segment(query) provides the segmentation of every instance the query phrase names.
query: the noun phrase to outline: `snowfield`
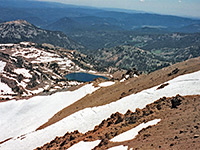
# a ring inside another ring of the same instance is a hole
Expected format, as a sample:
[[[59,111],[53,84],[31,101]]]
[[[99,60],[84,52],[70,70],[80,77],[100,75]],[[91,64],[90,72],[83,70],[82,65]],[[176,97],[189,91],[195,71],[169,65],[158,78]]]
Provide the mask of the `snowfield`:
[[[99,88],[94,88],[92,84],[88,84],[75,91],[69,92],[71,91],[57,93],[49,96],[37,96],[32,98],[28,100],[23,100],[17,101],[13,100],[8,102],[0,103],[0,118],[1,116],[0,124],[1,128],[0,129],[0,141],[2,141],[11,137],[15,137],[32,132],[38,128],[40,126],[46,122],[56,113],[66,107],[85,96],[93,92]]]
[[[169,97],[175,96],[179,94],[183,96],[188,95],[195,95],[200,94],[200,71],[180,76],[172,80],[168,81],[169,85],[162,89],[158,90],[157,89],[160,85],[154,87],[140,92],[136,94],[132,94],[117,101],[109,104],[97,107],[83,109],[42,130],[33,131],[38,127],[44,123],[57,112],[63,108],[71,104],[87,94],[95,91],[98,88],[95,88],[90,84],[83,87],[75,91],[71,92],[67,92],[59,93],[49,96],[40,96],[34,97],[28,100],[18,101],[13,101],[2,103],[0,103],[0,114],[1,118],[0,129],[0,141],[13,137],[12,139],[0,145],[0,150],[11,150],[15,149],[20,150],[30,150],[43,145],[48,142],[52,140],[57,136],[63,136],[67,131],[71,132],[77,130],[84,133],[88,131],[93,129],[96,125],[100,124],[103,119],[107,119],[111,114],[116,112],[125,113],[129,109],[134,112],[136,108],[143,108],[147,105],[164,96]],[[16,138],[19,136],[25,134],[22,138]]]
[[[109,141],[116,142],[122,142],[126,141],[131,140],[137,136],[139,132],[140,131],[144,128],[148,128],[146,127],[151,126],[158,124],[156,123],[160,122],[161,119],[155,119],[151,121],[146,122],[148,123],[143,123],[134,128],[123,133],[117,136],[116,136],[112,139]]]

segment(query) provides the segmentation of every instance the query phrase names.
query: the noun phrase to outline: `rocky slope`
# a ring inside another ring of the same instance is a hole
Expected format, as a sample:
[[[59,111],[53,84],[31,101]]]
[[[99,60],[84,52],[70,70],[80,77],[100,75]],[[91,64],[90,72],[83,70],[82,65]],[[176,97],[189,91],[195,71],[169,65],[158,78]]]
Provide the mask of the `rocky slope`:
[[[16,99],[25,97],[29,97],[41,93],[46,93],[68,88],[74,85],[78,85],[81,83],[69,81],[63,76],[68,73],[76,71],[87,71],[81,68],[82,67],[88,69],[93,69],[89,64],[84,63],[84,57],[79,54],[78,52],[59,48],[55,48],[54,46],[46,44],[41,45],[33,43],[27,42],[22,42],[18,44],[0,44],[0,59],[1,65],[0,78],[1,84],[0,99],[3,100],[13,99],[15,97]]]
[[[169,98],[164,97],[147,106],[143,109],[138,109],[134,112],[128,110],[125,114],[115,113],[111,115],[108,119],[104,120],[97,126],[93,130],[83,134],[77,131],[67,133],[62,137],[57,137],[49,143],[44,145],[43,147],[37,148],[37,150],[48,149],[66,149],[77,143],[81,141],[90,142],[88,141],[102,140],[98,145],[92,149],[97,150],[102,150],[122,145],[128,149],[132,148],[133,149],[187,149],[192,147],[192,149],[198,149],[200,139],[200,130],[199,132],[200,123],[198,119],[200,115],[199,111],[200,105],[200,96],[189,96],[183,97],[177,94],[177,96]],[[121,142],[113,142],[111,139],[116,136],[135,127],[144,122],[147,122],[160,117],[161,121],[155,126],[151,126],[139,132],[139,134],[134,138],[127,141],[125,140]]]
[[[194,149],[198,149],[199,145],[199,137],[200,133],[199,128],[200,123],[197,119],[199,116],[199,96],[184,96],[176,95],[178,96],[167,98],[163,97],[142,109],[137,109],[133,111],[128,110],[124,115],[117,112],[111,115],[110,118],[104,120],[92,130],[85,133],[80,133],[79,131],[67,132],[63,137],[57,137],[49,143],[45,144],[44,146],[36,149],[67,149],[71,147],[73,150],[73,145],[80,144],[83,140],[85,143],[99,140],[102,141],[91,149],[106,149],[117,146],[121,146],[125,149],[156,149],[160,148],[168,149],[172,148],[179,149],[187,149],[191,144]],[[85,97],[77,102],[57,113],[54,117],[49,120],[51,122],[53,118],[58,121],[60,117],[66,117],[76,113],[85,108],[92,108],[98,117],[98,113],[95,109],[95,106],[110,104],[118,99],[126,98],[129,93],[136,93],[140,91],[140,86],[143,90],[152,86],[152,82],[154,85],[161,84],[155,89],[160,92],[172,83],[166,82],[168,80],[187,73],[199,70],[200,64],[199,58],[197,58],[162,69],[145,76],[141,76],[138,78],[134,78],[118,84],[113,85],[104,89],[100,89],[94,93]],[[147,122],[154,119],[161,119],[158,125],[142,130],[135,139],[125,140],[121,142],[112,142],[111,139],[116,136],[137,126],[144,122]],[[126,89],[130,85],[132,90],[129,89],[126,93]],[[189,78],[188,80],[195,80],[197,79]],[[118,95],[122,97],[114,98]],[[84,107],[84,104],[88,104],[89,105]],[[142,141],[146,140],[145,145]],[[145,92],[150,95],[152,93]],[[111,106],[106,107],[111,109]],[[179,80],[175,82],[178,83]]]
[[[33,42],[42,44],[43,43],[47,43],[58,46],[70,49],[75,49],[80,48],[82,47],[71,40],[64,34],[61,32],[55,32],[41,29],[31,24],[24,20],[15,20],[17,21],[13,21],[2,23],[0,25],[0,43],[16,43],[25,41],[29,42]]]

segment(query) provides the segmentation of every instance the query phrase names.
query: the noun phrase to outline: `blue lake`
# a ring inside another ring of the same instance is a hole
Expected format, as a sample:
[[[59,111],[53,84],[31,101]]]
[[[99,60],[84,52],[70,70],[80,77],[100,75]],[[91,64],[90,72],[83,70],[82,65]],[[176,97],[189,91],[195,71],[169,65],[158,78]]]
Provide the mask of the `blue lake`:
[[[77,73],[71,73],[64,76],[70,81],[74,81],[87,82],[92,81],[98,78],[109,79],[103,76],[95,75],[87,73],[79,72]]]

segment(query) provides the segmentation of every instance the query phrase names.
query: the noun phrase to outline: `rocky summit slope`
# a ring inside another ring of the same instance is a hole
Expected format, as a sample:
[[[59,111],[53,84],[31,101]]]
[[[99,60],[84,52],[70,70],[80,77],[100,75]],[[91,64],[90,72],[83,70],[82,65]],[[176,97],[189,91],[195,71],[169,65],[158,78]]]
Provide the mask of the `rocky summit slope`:
[[[138,109],[134,112],[128,110],[125,114],[115,113],[111,115],[108,119],[104,120],[97,126],[93,130],[83,134],[77,131],[71,132],[72,133],[67,132],[63,137],[57,137],[49,143],[44,145],[43,147],[37,148],[37,150],[44,150],[48,149],[50,150],[59,149],[63,150],[68,149],[75,149],[75,145],[81,141],[88,143],[94,141],[101,140],[91,149],[96,150],[104,150],[113,147],[113,149],[167,149],[198,149],[200,145],[200,122],[198,119],[200,116],[199,110],[200,108],[200,96],[188,96],[184,97],[177,95],[178,96],[167,98],[165,97],[161,98],[153,103],[148,105],[143,109]],[[146,123],[157,118],[160,119],[158,124],[154,126],[150,126],[144,129],[141,128],[138,135],[134,139],[134,136],[130,137],[130,139],[127,139],[128,134],[121,136],[125,133],[122,132],[128,131],[137,127],[144,122]],[[78,149],[83,150],[80,146]],[[113,138],[117,136],[118,134],[118,138]]]
[[[81,48],[81,46],[77,44],[73,41],[68,38],[64,33],[60,32],[50,31],[41,29],[35,26],[24,20],[15,20],[17,21],[13,21],[2,23],[0,25],[0,43],[16,43],[25,41],[29,42],[33,42],[42,44],[43,43],[47,43],[58,46],[70,49],[74,49]]]
[[[29,99],[30,100],[11,101],[0,103],[0,115],[4,118],[0,124],[0,149],[20,149],[24,150],[35,149],[59,149],[80,150],[103,149],[173,149],[188,149],[189,146],[197,150],[199,146],[199,137],[200,133],[199,128],[200,123],[198,119],[199,118],[200,72],[200,57],[189,60],[167,67],[147,75],[143,75],[125,80],[121,80],[109,81],[101,83],[97,81],[85,85],[73,91],[59,92],[51,95],[43,96],[36,96]]]
[[[29,97],[41,93],[46,93],[68,88],[73,85],[77,85],[81,83],[69,81],[63,76],[68,73],[76,71],[85,71],[80,67],[84,67],[84,61],[79,62],[78,52],[59,48],[54,48],[54,46],[46,44],[41,45],[33,43],[27,42],[22,42],[18,44],[0,44],[0,100],[6,100],[13,99],[15,96],[16,99],[25,97]],[[90,65],[88,65],[84,68],[90,68]]]

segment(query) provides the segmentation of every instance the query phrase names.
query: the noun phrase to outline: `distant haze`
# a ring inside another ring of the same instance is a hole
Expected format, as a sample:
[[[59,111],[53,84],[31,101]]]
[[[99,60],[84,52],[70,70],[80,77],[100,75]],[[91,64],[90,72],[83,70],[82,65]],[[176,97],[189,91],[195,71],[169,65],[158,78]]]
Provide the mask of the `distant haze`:
[[[68,4],[80,5],[89,6],[99,7],[114,8],[130,9],[135,10],[142,10],[142,11],[158,13],[163,14],[167,14],[181,16],[200,17],[200,12],[199,14],[200,8],[200,0],[37,0],[40,1],[45,1],[58,2]]]

